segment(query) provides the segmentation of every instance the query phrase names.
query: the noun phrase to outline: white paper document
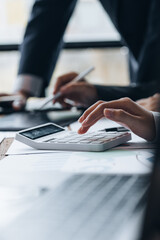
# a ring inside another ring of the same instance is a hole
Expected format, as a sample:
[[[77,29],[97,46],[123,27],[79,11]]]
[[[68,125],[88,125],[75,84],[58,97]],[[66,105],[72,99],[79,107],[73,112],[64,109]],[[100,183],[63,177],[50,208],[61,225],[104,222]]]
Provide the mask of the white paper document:
[[[16,140],[14,140],[12,144],[8,150],[6,154],[9,155],[19,155],[23,154],[21,155],[30,154],[34,154],[47,153],[51,153],[56,151],[44,150],[38,150],[31,147],[20,142]]]
[[[56,152],[58,153],[39,154],[21,155],[17,155],[9,156],[3,159],[0,163],[0,172],[6,171],[11,172],[36,172],[51,171],[62,170],[67,160],[71,157],[72,153],[68,152]]]
[[[111,151],[96,153],[89,152],[85,153],[72,153],[72,154],[69,159],[65,164],[63,168],[63,171],[67,172],[82,173],[86,173],[117,174],[146,174],[150,172],[152,168],[152,164],[145,164],[145,160],[147,162],[152,160],[147,160],[154,157],[154,153],[151,151],[139,150],[138,152],[137,150],[129,151],[118,150],[114,151],[110,150]],[[140,156],[145,156],[143,163],[140,159]]]
[[[125,150],[129,149],[127,150],[132,149],[154,149],[156,148],[156,144],[151,142],[148,142],[142,138],[138,136],[133,133],[131,133],[132,138],[133,139],[121,145],[114,148],[115,149],[120,150],[120,149],[124,150],[127,149]]]
[[[140,156],[145,156],[146,160],[154,156],[154,154],[152,151],[142,150],[108,150],[110,151],[100,152],[57,152],[45,154],[18,155],[12,155],[5,158],[0,162],[0,175],[7,173],[12,173],[16,172],[23,173],[30,173],[50,172],[59,171],[77,173],[96,173],[127,174],[143,174],[151,172],[151,165],[150,167],[142,162]]]

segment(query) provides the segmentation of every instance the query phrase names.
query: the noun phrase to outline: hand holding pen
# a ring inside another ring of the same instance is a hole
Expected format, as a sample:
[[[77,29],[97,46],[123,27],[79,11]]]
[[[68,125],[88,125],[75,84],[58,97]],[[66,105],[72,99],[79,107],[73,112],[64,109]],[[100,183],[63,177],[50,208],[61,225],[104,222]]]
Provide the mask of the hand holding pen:
[[[96,101],[98,98],[97,94],[96,89],[93,85],[85,81],[84,77],[92,71],[95,69],[92,67],[79,74],[75,73],[69,73],[61,76],[57,79],[53,93],[54,95],[47,99],[48,101],[46,104],[45,101],[43,105],[41,108],[45,106],[48,102],[53,101],[53,103],[57,102],[61,103],[63,107],[68,107],[69,105],[65,102],[65,98],[75,102],[77,105],[81,105],[82,106],[87,107]]]

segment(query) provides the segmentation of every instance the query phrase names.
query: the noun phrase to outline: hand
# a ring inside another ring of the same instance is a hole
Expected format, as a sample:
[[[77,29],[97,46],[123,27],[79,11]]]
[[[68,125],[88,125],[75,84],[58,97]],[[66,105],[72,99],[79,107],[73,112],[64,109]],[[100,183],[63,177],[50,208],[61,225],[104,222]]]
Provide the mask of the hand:
[[[72,72],[59,77],[56,82],[53,94],[55,94],[60,91],[62,95],[63,96],[59,97],[56,101],[52,101],[54,102],[52,103],[59,102],[65,107],[68,107],[68,105],[65,101],[65,99],[68,99],[74,101],[76,105],[80,105],[86,107],[90,106],[92,104],[98,100],[97,92],[95,87],[87,82],[83,78],[82,81],[74,82],[71,81],[79,74]]]
[[[160,110],[159,106],[160,100],[160,94],[158,93],[148,98],[141,99],[137,101],[138,104],[142,106],[146,109],[150,111],[154,111],[159,112]]]
[[[9,97],[16,96],[18,97],[18,100],[13,101],[9,101],[2,104],[4,105],[1,104],[1,106],[3,106],[5,108],[12,108],[17,111],[23,109],[25,107],[27,99],[29,96],[29,95],[23,92],[18,92],[14,94],[0,94],[0,97],[11,96]]]
[[[105,117],[118,123],[126,127],[136,134],[137,135],[147,140],[151,141],[155,138],[156,134],[155,124],[153,114],[137,104],[130,99],[128,98],[123,98],[118,100],[108,102],[100,101],[99,101],[86,110],[82,116],[80,117],[79,122],[83,124],[82,125],[80,129],[78,131],[79,134],[83,134],[87,132],[89,128],[93,125],[100,119],[104,117]]]

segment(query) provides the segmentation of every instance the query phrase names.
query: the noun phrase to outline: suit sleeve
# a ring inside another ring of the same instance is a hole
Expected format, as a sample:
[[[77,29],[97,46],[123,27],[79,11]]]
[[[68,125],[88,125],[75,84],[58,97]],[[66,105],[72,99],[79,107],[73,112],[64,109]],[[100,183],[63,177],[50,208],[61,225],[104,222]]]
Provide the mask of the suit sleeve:
[[[160,92],[160,84],[156,81],[145,84],[143,84],[135,85],[135,84],[127,86],[122,87],[120,86],[107,86],[95,85],[95,86],[97,90],[99,100],[109,101],[118,99],[124,97],[128,97],[135,101],[136,100],[143,98],[146,98],[153,95],[158,92]]]
[[[36,0],[33,6],[31,14],[30,19],[27,26],[21,50],[21,57],[19,66],[18,75],[29,75],[36,76],[40,79],[42,79],[42,91],[41,96],[43,93],[43,91],[48,84],[52,75],[59,53],[63,43],[63,35],[67,24],[73,11],[76,4],[77,0],[62,0],[64,1],[56,0]]]
[[[110,15],[117,28],[126,41],[130,49],[136,60],[134,75],[134,83],[129,86],[125,87],[111,86],[103,86],[95,85],[97,90],[99,99],[106,100],[106,101],[111,100],[117,99],[123,97],[129,97],[134,100],[148,97],[160,91],[160,16],[159,12],[160,6],[160,0],[144,1],[132,1],[122,0],[120,6],[116,8],[121,12],[113,15],[118,16],[116,21],[114,21],[115,17],[112,17],[112,11]],[[105,3],[104,6],[107,11],[109,5],[105,5],[107,1],[102,1]],[[137,19],[134,19],[135,11],[137,11]],[[127,24],[125,23],[128,18],[129,23]]]
[[[159,12],[160,8],[160,1],[158,0],[152,0],[151,3],[149,12],[148,19],[147,27],[142,46],[140,53],[138,57],[138,64],[139,68],[138,69],[136,82],[140,83],[145,84],[147,89],[149,87],[148,83],[156,81],[160,84],[160,16]]]
[[[139,52],[139,56],[137,56],[138,69],[137,70],[135,84],[131,84],[131,85],[126,87],[108,86],[103,86],[95,85],[98,93],[99,99],[106,100],[106,101],[111,100],[117,99],[123,97],[129,97],[134,100],[138,100],[139,99],[148,97],[153,95],[158,92],[160,93],[160,17],[159,13],[160,5],[160,0],[152,0],[149,11],[147,27],[142,46]]]

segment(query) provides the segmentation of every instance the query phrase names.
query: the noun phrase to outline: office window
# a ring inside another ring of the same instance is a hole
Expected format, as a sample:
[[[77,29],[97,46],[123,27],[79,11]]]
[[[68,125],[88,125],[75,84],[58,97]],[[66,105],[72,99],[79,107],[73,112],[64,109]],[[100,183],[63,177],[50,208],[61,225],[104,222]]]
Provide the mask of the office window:
[[[21,42],[23,37],[24,29],[26,25],[28,17],[31,7],[33,3],[33,0],[0,0],[1,4],[0,11],[0,44],[11,44],[16,43],[16,44]]]
[[[109,40],[119,40],[119,35],[113,26],[109,18],[104,10],[98,0],[79,0],[76,8],[73,15],[72,19],[71,19],[65,35],[65,41],[88,41],[96,40],[100,41]],[[27,22],[28,16],[31,10],[34,0],[0,0],[1,4],[0,11],[0,44],[20,43],[22,41],[25,27]]]
[[[52,79],[52,86],[54,85],[55,79],[57,76],[65,72],[71,71],[81,71],[91,65],[95,65],[96,70],[93,74],[89,76],[89,80],[95,83],[95,82],[103,84],[113,84],[126,85],[128,82],[128,74],[126,60],[126,56],[121,49],[86,49],[82,50],[64,50],[60,56],[59,60]],[[73,15],[68,25],[64,38],[66,42],[95,41],[112,41],[120,40],[120,37],[103,8],[98,0],[79,0]],[[21,44],[23,37],[25,28],[34,0],[0,0],[0,45],[5,44]],[[0,92],[11,92],[13,84],[16,77],[20,54],[17,52],[0,52]]]

